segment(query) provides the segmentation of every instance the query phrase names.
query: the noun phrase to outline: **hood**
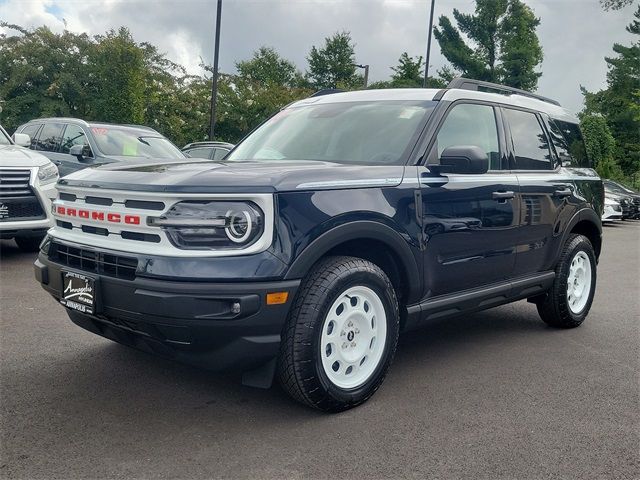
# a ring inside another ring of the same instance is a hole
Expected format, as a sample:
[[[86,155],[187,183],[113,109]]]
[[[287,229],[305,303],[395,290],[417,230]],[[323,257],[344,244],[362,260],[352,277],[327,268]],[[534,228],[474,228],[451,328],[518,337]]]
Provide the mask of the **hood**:
[[[43,166],[51,161],[43,155],[23,147],[12,145],[0,145],[0,167],[23,167],[27,168]]]
[[[60,180],[61,185],[106,189],[187,193],[265,193],[283,191],[350,188],[374,185],[381,186],[397,185],[402,181],[404,166],[379,166],[343,165],[329,162],[311,161],[237,162],[190,161],[163,163],[140,161],[107,164],[96,168],[88,168],[74,173]]]
[[[632,196],[624,194],[605,190],[605,198],[610,198],[618,202],[623,199],[627,199],[630,200]]]

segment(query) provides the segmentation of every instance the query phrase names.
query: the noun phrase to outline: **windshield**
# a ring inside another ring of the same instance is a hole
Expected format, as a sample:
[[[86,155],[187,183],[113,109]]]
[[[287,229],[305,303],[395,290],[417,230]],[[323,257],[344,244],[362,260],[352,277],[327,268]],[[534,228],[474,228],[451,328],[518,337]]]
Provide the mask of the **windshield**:
[[[2,127],[0,127],[0,145],[10,145],[12,144],[10,139]]]
[[[411,146],[419,133],[420,127],[432,111],[436,103],[432,101],[377,101],[373,102],[350,102],[300,106],[286,109],[273,116],[243,141],[224,161],[263,161],[312,160],[351,164],[399,164],[404,162]]]
[[[185,155],[167,139],[151,132],[143,130],[128,129],[113,127],[92,127],[91,131],[100,152],[105,155],[110,156],[141,157],[147,158],[170,159],[184,159]]]

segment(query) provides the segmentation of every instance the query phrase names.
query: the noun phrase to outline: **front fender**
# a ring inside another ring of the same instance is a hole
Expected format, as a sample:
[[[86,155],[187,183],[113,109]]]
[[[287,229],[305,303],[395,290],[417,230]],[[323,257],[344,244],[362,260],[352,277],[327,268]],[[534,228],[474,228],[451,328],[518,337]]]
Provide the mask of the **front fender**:
[[[354,240],[374,240],[384,243],[395,255],[400,263],[399,267],[403,270],[404,275],[406,276],[410,299],[419,298],[422,291],[422,284],[417,261],[409,244],[398,232],[391,227],[380,222],[369,220],[362,220],[347,223],[334,227],[323,233],[310,243],[293,262],[285,275],[285,279],[296,279],[304,277],[314,264],[336,246]]]

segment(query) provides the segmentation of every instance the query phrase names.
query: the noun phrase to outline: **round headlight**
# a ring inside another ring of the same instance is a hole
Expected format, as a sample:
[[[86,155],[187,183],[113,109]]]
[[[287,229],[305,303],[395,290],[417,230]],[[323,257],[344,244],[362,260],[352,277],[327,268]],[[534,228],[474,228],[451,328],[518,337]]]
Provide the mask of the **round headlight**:
[[[225,230],[227,236],[233,243],[242,243],[248,239],[252,232],[252,221],[250,213],[247,211],[237,211],[229,210],[226,214],[227,223]]]

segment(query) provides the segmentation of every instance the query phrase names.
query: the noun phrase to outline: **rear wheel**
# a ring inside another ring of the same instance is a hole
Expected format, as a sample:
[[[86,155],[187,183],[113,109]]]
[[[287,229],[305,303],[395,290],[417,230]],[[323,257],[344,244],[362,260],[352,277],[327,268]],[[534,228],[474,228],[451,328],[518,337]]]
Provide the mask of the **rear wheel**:
[[[571,234],[567,240],[556,268],[556,277],[552,287],[542,302],[538,303],[538,311],[543,321],[551,326],[561,328],[572,328],[581,325],[589,312],[595,292],[596,280],[596,257],[592,246],[589,240],[581,235]]]
[[[331,257],[320,262],[304,280],[291,311],[283,336],[279,361],[279,379],[285,390],[295,399],[305,404],[324,411],[338,412],[362,404],[376,391],[383,381],[394,356],[398,338],[399,324],[398,305],[393,286],[383,271],[373,263],[355,257]]]
[[[15,237],[15,241],[18,246],[22,251],[27,252],[35,252],[39,250],[40,243],[41,243],[45,235],[41,235],[37,236],[23,236]]]

